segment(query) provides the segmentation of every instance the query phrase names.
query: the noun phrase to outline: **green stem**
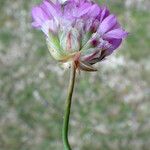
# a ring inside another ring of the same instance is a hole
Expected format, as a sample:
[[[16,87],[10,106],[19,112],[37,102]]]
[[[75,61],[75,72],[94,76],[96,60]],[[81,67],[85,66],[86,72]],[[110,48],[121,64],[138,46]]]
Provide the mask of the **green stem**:
[[[74,64],[72,64],[71,69],[70,80],[68,90],[68,95],[66,100],[66,104],[65,108],[66,106],[65,110],[63,123],[62,138],[63,140],[64,150],[71,150],[71,149],[68,139],[68,133],[69,119],[71,107],[71,103],[73,92],[75,80],[76,74],[76,69]]]

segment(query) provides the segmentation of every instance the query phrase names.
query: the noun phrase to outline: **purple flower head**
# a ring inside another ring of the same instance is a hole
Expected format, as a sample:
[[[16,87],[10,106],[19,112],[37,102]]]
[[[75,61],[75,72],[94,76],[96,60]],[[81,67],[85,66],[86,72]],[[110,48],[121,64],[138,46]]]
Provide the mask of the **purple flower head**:
[[[106,7],[102,7],[90,0],[68,0],[63,3],[57,0],[58,1],[53,2],[49,0],[44,0],[39,6],[33,7],[32,12],[32,16],[33,20],[32,25],[34,27],[42,30],[46,36],[48,47],[53,57],[59,61],[64,62],[69,62],[74,61],[77,67],[82,70],[91,71],[95,69],[92,66],[92,65],[102,60],[112,53],[116,49],[121,45],[123,39],[128,35],[126,31],[121,27],[117,20],[116,16],[110,13]]]

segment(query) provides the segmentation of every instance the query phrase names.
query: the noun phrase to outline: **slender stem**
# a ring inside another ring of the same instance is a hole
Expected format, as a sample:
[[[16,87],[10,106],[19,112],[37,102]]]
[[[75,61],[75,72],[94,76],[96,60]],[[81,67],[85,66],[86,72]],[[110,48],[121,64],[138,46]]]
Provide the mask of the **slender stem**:
[[[76,74],[76,69],[74,64],[72,64],[71,69],[70,80],[68,90],[68,95],[66,101],[66,107],[65,105],[66,109],[65,107],[64,118],[63,123],[62,136],[63,140],[64,150],[71,150],[71,148],[68,140],[68,136],[69,120],[71,107],[71,103],[73,92],[75,80]]]

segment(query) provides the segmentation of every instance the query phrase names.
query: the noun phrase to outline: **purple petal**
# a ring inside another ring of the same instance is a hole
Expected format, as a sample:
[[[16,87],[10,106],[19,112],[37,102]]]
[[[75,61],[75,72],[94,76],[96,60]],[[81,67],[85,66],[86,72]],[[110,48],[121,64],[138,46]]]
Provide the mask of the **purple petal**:
[[[39,6],[35,7],[32,9],[33,24],[34,27],[40,27],[45,20],[48,20],[48,17],[41,8],[42,7],[37,7]]]
[[[98,5],[94,4],[95,5],[91,6],[90,10],[88,11],[88,15],[91,17],[97,17],[100,12],[100,7]]]
[[[40,6],[44,13],[50,18],[52,18],[52,16],[48,8],[47,9],[47,5],[44,4],[46,3],[42,3]]]
[[[74,16],[77,17],[79,17],[85,14],[91,9],[91,5],[88,3],[84,3],[86,4],[81,5],[79,9],[74,12]]]
[[[113,15],[109,15],[108,17],[103,20],[99,27],[98,32],[102,35],[110,30],[117,24],[117,20],[115,16]]]
[[[48,10],[49,14],[50,14],[54,17],[58,17],[59,16],[61,11],[58,5],[56,5],[50,1],[48,1],[44,0],[43,3],[44,4],[46,9]]]
[[[109,54],[110,54],[121,45],[122,41],[122,39],[112,39],[110,40],[109,41],[109,42],[112,46],[107,50],[109,50]]]
[[[108,15],[109,17],[109,10],[105,7],[101,9],[103,10],[102,11],[100,17],[100,22],[102,22]]]
[[[106,38],[110,38],[121,39],[127,37],[128,33],[123,30],[124,29],[118,28],[120,29],[115,29],[108,32],[103,36]]]

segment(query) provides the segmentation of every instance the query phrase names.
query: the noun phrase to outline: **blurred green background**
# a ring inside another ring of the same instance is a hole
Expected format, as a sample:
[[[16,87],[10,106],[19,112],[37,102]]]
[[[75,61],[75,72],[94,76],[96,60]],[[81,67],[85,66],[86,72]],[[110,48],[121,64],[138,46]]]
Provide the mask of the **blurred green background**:
[[[149,150],[150,144],[150,52],[150,0],[107,0],[108,6],[114,14],[116,14],[124,28],[130,33],[128,38],[114,55],[109,58],[104,62],[97,64],[98,72],[94,73],[86,73],[82,72],[78,76],[73,99],[70,124],[70,130],[69,137],[73,150]],[[59,65],[50,55],[46,46],[45,39],[43,33],[32,29],[31,24],[31,8],[41,0],[0,0],[0,150],[62,150],[61,130],[63,117],[64,105],[67,89],[69,75],[69,71],[64,71]],[[100,0],[101,5],[107,2]]]

